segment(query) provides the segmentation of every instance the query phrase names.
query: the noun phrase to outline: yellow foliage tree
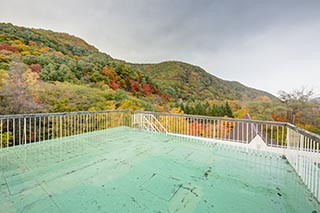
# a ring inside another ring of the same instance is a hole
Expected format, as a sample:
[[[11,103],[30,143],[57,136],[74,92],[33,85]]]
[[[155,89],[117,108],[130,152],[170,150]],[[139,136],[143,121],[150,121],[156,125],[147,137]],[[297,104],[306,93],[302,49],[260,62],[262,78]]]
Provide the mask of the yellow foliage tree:
[[[101,72],[104,76],[109,77],[107,78],[111,81],[118,81],[120,79],[118,75],[115,70],[111,67],[106,66],[106,67],[103,68]]]

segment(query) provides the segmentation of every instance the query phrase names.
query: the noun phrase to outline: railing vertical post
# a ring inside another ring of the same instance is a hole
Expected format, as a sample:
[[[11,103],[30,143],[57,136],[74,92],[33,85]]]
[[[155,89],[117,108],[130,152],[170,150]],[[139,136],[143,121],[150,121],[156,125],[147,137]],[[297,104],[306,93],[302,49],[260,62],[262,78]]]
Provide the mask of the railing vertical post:
[[[278,148],[279,146],[279,126],[277,126],[276,135],[276,144]]]
[[[235,129],[236,131],[237,122],[235,122],[237,121],[233,122],[232,135],[232,139],[233,141],[237,141],[236,138],[236,133]]]
[[[238,120],[236,123],[236,129],[235,127],[236,131],[235,138],[238,143],[240,140],[240,124],[241,124]]]
[[[186,127],[185,125],[186,130],[184,131],[186,131],[186,135],[190,135],[190,131],[188,130],[190,130],[189,123],[189,118],[187,117],[185,117],[185,121]]]
[[[180,134],[180,119],[177,115],[176,120],[176,125],[177,123],[176,127],[176,130],[177,134]]]
[[[21,126],[21,118],[17,119],[19,120],[19,124],[18,131],[17,131],[19,135],[19,145],[21,145],[22,144],[21,139],[22,141],[21,136],[21,129],[22,131]],[[13,143],[14,141],[13,146],[15,146],[16,145],[14,140]]]
[[[165,126],[167,130],[168,128],[168,115],[166,115],[165,118]]]
[[[74,119],[74,135],[78,135],[78,115],[76,114],[73,115]]]
[[[88,130],[89,122],[89,117],[87,113],[85,116],[85,124],[86,122],[85,127],[85,131],[87,134]]]
[[[300,136],[299,149],[301,151],[303,151],[304,137],[301,133]]]
[[[31,136],[32,138],[31,131],[31,117],[29,117],[29,143],[31,143]]]
[[[38,126],[39,124],[38,129],[38,141],[41,141],[41,117],[39,117],[38,120]]]
[[[81,134],[85,133],[83,131],[83,114],[79,114],[79,128],[80,134]]]
[[[12,131],[13,137],[13,143],[15,147],[15,138],[16,140],[15,133],[15,119],[12,119],[13,133]],[[9,122],[7,125],[7,131],[9,134]],[[8,146],[9,146],[8,142],[7,145]],[[20,132],[20,131],[21,130],[17,131]]]
[[[78,114],[74,114],[74,134],[77,135],[79,134],[78,119]]]
[[[65,116],[65,124],[66,126],[65,125],[66,136],[70,136],[70,116],[71,115],[67,114]]]
[[[107,128],[107,113],[104,113],[104,119],[105,123],[104,124],[106,130]],[[135,115],[136,114],[132,115],[135,116]]]
[[[271,129],[270,141],[270,145],[273,146],[273,125],[270,125]]]
[[[37,141],[36,134],[37,118],[38,117],[34,117],[34,142],[36,142]]]
[[[299,148],[296,150],[300,150],[299,151],[297,158],[297,171],[299,175],[302,173],[302,167],[303,169],[302,160],[302,155],[303,151],[304,141],[305,140],[303,135],[301,133],[300,137]]]
[[[249,125],[247,121],[246,124],[246,144],[247,144],[246,148],[246,152],[248,152],[249,137]]]
[[[51,117],[52,127],[52,135],[51,139],[54,139],[55,135],[55,119],[52,115]]]
[[[87,119],[86,114],[82,114],[81,121],[82,122],[81,131],[82,133],[86,133],[87,120],[85,119]]]
[[[216,138],[216,120],[213,120],[213,138]]]
[[[308,158],[308,181],[307,185],[310,190],[311,182],[311,177],[310,173],[311,173],[310,171],[312,166],[311,163],[312,163],[309,155]],[[310,153],[311,149],[311,145],[309,137],[308,139],[308,150]]]
[[[9,144],[9,134],[8,136],[9,132],[9,119],[7,119],[7,130],[6,128],[7,132],[6,131],[7,135],[7,140],[6,143],[7,141],[6,145],[8,148]],[[14,141],[14,143],[15,143],[15,142]]]
[[[303,171],[302,177],[302,181],[303,179],[304,183],[306,183],[307,171],[307,158],[304,154],[303,156],[303,169],[302,173]],[[307,138],[304,142],[304,145],[303,146],[305,150],[307,147],[307,140],[308,140]]]
[[[173,121],[172,123],[174,123],[172,125],[173,133],[177,133],[176,130],[176,126],[177,128],[176,123],[176,117],[175,116],[171,116],[171,117]]]
[[[0,149],[2,152],[3,140],[3,134],[2,136],[3,132],[3,121],[1,118],[0,123]]]
[[[42,128],[43,126],[42,131],[42,140],[46,140],[45,135],[45,117],[43,117],[43,124]]]
[[[62,116],[59,116],[59,118],[60,122],[59,120],[60,126],[60,139],[62,139]]]
[[[209,138],[209,133],[208,129],[209,129],[208,123],[208,119],[206,117],[205,122],[205,127],[206,133],[205,137],[208,138]]]
[[[93,128],[93,123],[92,114],[88,114],[88,132],[91,132]]]
[[[80,114],[80,133],[83,134],[84,132],[84,123],[85,125],[84,118],[84,114]]]
[[[287,149],[291,148],[290,147],[291,133],[291,131],[289,127],[287,127],[287,139],[286,137]]]
[[[318,165],[317,178],[316,183],[317,183],[318,193],[316,194],[319,202],[320,202],[320,169]],[[317,147],[317,153],[318,155],[320,154],[319,143],[320,143],[318,140]],[[319,166],[320,164],[320,160],[319,158],[317,163],[318,163]]]
[[[228,121],[225,121],[224,124],[224,140],[228,139],[227,138],[227,129]]]
[[[64,126],[64,135],[65,137],[68,136],[67,131],[67,115],[65,115],[63,116]]]
[[[80,119],[79,114],[75,114],[76,123],[74,124],[76,125],[75,128],[77,136],[79,133],[80,135]]]
[[[26,117],[24,117],[24,145],[26,145],[27,134],[26,131]]]
[[[251,133],[250,141],[252,141],[254,137],[254,128],[255,128],[253,123],[250,123]]]
[[[265,125],[266,131],[265,135],[266,137],[266,143],[268,146],[268,125],[267,124]]]
[[[312,166],[313,164],[312,171],[312,185],[311,189],[312,193],[315,193],[315,186],[316,174],[315,174],[317,170],[315,172],[316,167],[315,169],[316,162],[317,163],[314,158],[315,148],[316,148],[315,141],[313,141],[312,148]]]

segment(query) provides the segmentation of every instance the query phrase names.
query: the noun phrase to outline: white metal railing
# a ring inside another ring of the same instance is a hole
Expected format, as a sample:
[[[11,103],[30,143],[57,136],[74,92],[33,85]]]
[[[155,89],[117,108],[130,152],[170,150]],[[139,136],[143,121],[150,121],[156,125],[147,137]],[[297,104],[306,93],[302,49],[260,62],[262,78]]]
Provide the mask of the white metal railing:
[[[57,139],[65,137],[99,130],[121,126],[131,126],[131,118],[132,112],[128,110],[111,110],[109,111],[81,112],[51,113],[39,114],[6,115],[0,115],[0,151],[4,150],[4,148],[14,146],[53,139]]]
[[[209,141],[213,143],[222,143],[244,147],[251,149],[277,153],[285,157],[292,166],[315,197],[320,201],[320,136],[307,131],[285,122],[277,122],[259,121],[247,119],[237,119],[190,115],[157,113],[155,112],[134,111],[140,118],[147,117],[154,118],[147,121],[156,122],[145,127],[142,120],[136,119],[135,127],[142,124],[142,127],[152,131],[159,131],[149,126],[157,126],[159,122],[168,134],[183,137],[201,139]],[[142,123],[138,123],[140,120]]]
[[[287,149],[286,156],[288,160],[302,180],[319,201],[320,203],[320,141],[320,137],[312,133],[306,131],[291,124],[287,124]]]
[[[289,162],[316,198],[320,201],[320,136],[309,132],[290,124],[282,122],[272,122],[243,119],[220,118],[214,117],[160,113],[140,111],[135,111],[133,116],[131,110],[111,110],[109,111],[83,112],[49,113],[43,114],[7,115],[0,115],[0,151],[6,150],[9,146],[25,145],[31,143],[54,139],[61,139],[65,137],[116,127],[123,126],[135,127],[182,137],[201,139],[209,141],[213,143],[225,143],[225,144],[245,147],[250,150],[253,149],[270,152],[274,152],[286,157]]]

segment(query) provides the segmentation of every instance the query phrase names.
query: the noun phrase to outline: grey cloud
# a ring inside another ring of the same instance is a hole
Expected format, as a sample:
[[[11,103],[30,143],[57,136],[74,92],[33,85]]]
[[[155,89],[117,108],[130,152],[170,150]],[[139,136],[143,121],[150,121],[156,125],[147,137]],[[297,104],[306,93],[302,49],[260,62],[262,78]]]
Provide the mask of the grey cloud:
[[[319,48],[319,41],[320,31],[311,29],[319,29],[320,19],[320,1],[316,0],[240,0],[201,0],[197,1],[189,0],[94,0],[90,1],[78,0],[67,1],[63,0],[49,1],[42,0],[8,1],[0,0],[3,10],[1,14],[0,21],[12,22],[15,24],[67,32],[83,38],[103,51],[115,57],[134,62],[158,62],[164,60],[181,60],[204,67],[208,71],[222,78],[241,81],[249,85],[274,92],[281,89],[294,87],[298,84],[314,84],[313,79],[320,78],[314,71],[320,68],[316,58],[320,58]],[[286,70],[294,70],[296,77],[288,76],[286,85],[279,81],[268,81],[260,76],[265,72],[275,75],[280,72],[282,66]],[[301,74],[301,69],[309,70]],[[314,76],[311,80],[305,76]],[[302,83],[295,79],[303,79]]]

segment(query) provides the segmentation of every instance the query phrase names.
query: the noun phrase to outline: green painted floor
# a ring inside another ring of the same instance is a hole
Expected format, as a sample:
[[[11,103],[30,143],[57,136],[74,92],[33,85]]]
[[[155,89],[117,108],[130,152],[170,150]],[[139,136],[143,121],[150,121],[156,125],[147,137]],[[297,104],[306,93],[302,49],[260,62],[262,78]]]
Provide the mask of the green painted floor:
[[[0,212],[148,212],[288,212],[309,212],[316,211],[320,212],[320,206],[296,175],[288,163],[279,156],[267,154],[247,153],[240,149],[221,145],[204,144],[198,141],[183,139],[122,127],[63,139],[28,145],[24,147],[16,147],[0,152]]]

